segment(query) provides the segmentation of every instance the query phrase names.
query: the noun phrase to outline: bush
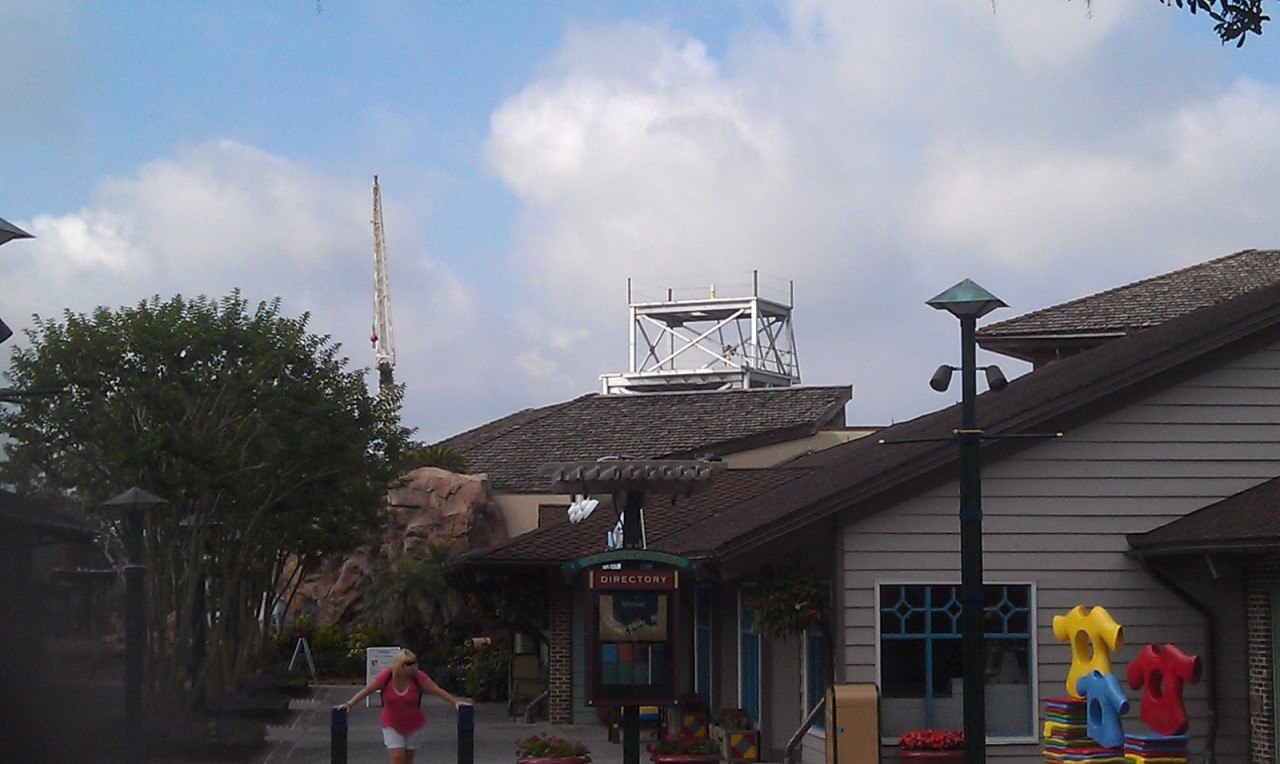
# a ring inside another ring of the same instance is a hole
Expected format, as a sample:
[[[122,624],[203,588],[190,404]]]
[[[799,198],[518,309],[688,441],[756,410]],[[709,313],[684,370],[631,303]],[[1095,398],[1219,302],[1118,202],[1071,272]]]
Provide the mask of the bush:
[[[464,692],[473,700],[479,702],[500,702],[507,700],[508,690],[508,675],[511,653],[505,646],[492,644],[482,644],[469,650],[469,662],[462,671],[465,684]]]

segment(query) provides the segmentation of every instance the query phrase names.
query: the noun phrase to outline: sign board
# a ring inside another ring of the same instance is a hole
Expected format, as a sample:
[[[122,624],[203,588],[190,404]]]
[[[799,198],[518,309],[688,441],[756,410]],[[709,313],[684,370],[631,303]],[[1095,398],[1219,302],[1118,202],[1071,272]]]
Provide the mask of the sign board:
[[[384,669],[390,667],[392,660],[401,648],[397,646],[366,647],[366,684],[372,681],[377,674]],[[366,696],[366,707],[370,706],[372,696]]]
[[[666,568],[590,570],[591,611],[588,629],[589,652],[588,703],[594,705],[669,705],[675,702],[676,597],[679,580],[679,571]]]

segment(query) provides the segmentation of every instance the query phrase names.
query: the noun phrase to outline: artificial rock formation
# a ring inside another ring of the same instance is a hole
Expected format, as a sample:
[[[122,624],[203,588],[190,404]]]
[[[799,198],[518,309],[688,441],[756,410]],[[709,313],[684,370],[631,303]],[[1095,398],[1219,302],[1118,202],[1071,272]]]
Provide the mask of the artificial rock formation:
[[[435,467],[423,467],[408,473],[402,484],[388,493],[390,514],[380,544],[360,547],[351,554],[325,560],[317,571],[304,580],[291,604],[290,612],[311,614],[317,625],[332,625],[356,620],[360,613],[359,591],[380,559],[392,562],[419,551],[435,540],[447,542],[454,554],[485,548],[506,540],[505,528],[500,511],[492,502],[486,475],[459,475]]]

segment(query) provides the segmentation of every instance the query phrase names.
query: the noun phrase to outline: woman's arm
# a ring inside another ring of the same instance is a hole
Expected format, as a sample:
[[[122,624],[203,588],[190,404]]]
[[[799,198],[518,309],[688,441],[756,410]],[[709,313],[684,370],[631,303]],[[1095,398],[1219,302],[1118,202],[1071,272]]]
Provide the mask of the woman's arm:
[[[425,672],[418,670],[416,673],[418,684],[421,692],[433,694],[451,704],[456,708],[466,702],[457,698],[447,691],[436,684]]]
[[[349,710],[361,700],[379,690],[385,686],[390,669],[385,669],[374,676],[373,678],[366,686],[355,693],[350,700],[336,706],[334,708],[344,708]]]

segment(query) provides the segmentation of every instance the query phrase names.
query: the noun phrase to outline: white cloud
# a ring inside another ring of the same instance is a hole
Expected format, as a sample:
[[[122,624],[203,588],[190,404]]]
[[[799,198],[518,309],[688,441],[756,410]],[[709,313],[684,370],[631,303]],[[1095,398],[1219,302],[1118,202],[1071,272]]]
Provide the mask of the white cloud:
[[[0,266],[6,288],[4,320],[19,331],[28,326],[30,314],[57,319],[64,309],[86,313],[101,305],[114,308],[159,295],[164,299],[175,294],[221,296],[238,287],[251,303],[280,296],[285,315],[312,314],[311,330],[339,340],[354,369],[372,366],[368,337],[372,311],[372,238],[368,181],[334,177],[305,164],[224,139],[184,148],[174,156],[152,160],[130,175],[101,181],[89,206],[76,212],[17,222],[37,237],[7,245]],[[481,353],[508,339],[499,331],[481,340],[488,320],[474,294],[445,266],[428,258],[405,211],[394,201],[385,206],[397,248],[390,252],[393,312],[399,346],[397,374],[400,379],[428,380],[444,389],[471,390],[505,384],[506,379],[489,366],[473,377],[451,378],[449,356],[460,351]],[[428,422],[438,415],[420,383],[410,421]],[[471,426],[465,409],[443,412],[451,428]]]
[[[631,24],[576,30],[555,60],[493,114],[487,158],[524,203],[521,263],[531,281],[542,286],[560,321],[592,328],[580,344],[585,359],[618,357],[625,345],[623,284],[628,277],[679,288],[747,277],[751,270],[796,280],[798,342],[807,383],[857,383],[853,420],[864,404],[881,422],[901,413],[903,384],[882,365],[902,355],[902,333],[929,318],[922,302],[964,277],[974,277],[1022,312],[1245,247],[1280,245],[1280,226],[1263,209],[1280,192],[1280,153],[1273,140],[1280,100],[1271,86],[1219,80],[1201,52],[1180,50],[1159,11],[1105,3],[988,4],[969,0],[860,4],[807,0],[786,4],[782,30],[735,38],[721,60],[680,30]],[[576,377],[582,385],[622,365],[600,363]],[[950,356],[951,334],[937,328],[937,354]],[[921,361],[922,382],[938,357]]]

